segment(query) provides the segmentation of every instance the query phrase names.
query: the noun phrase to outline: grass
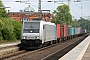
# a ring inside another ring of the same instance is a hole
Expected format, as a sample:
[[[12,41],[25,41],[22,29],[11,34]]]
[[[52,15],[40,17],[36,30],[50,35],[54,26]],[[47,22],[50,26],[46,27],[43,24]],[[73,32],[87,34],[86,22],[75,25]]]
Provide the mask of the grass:
[[[14,42],[19,42],[21,40],[0,40],[0,44],[4,44]]]

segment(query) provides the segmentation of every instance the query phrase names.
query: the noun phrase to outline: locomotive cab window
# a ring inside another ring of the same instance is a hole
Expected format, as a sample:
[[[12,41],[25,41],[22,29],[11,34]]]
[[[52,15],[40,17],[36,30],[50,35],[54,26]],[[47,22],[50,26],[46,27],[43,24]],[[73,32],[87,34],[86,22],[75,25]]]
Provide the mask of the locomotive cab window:
[[[24,22],[24,28],[23,33],[39,33],[40,26],[40,22]]]

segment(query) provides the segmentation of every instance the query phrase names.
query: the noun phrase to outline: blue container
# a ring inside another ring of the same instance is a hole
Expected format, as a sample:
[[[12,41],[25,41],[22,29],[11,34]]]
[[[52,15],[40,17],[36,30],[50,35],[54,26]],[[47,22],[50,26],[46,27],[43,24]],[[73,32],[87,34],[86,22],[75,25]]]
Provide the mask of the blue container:
[[[71,27],[68,27],[68,36],[72,35],[71,34]]]
[[[82,33],[85,33],[85,29],[82,29]]]
[[[56,26],[54,26],[54,40],[57,40],[56,35]]]

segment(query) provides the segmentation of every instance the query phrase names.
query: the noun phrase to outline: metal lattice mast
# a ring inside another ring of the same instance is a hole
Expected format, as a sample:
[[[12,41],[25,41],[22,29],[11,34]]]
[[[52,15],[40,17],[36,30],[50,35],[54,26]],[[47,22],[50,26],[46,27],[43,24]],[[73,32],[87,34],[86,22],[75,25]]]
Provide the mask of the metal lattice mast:
[[[70,6],[70,0],[68,0],[68,6]]]
[[[38,10],[39,14],[39,15],[40,20],[42,16],[41,12],[42,14],[41,9],[41,0],[39,0]]]

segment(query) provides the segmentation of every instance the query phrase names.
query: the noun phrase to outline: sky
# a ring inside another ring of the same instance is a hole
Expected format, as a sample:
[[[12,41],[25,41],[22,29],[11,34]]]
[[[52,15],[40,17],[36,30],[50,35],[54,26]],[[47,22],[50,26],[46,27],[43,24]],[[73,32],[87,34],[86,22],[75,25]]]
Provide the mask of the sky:
[[[90,19],[90,0],[79,0],[82,2],[73,2],[77,0],[70,0],[70,5],[69,3],[70,11],[70,12],[74,19],[77,19],[81,17],[88,18],[89,17]],[[2,0],[3,3],[5,7],[11,7],[10,8],[10,12],[19,12],[17,11],[22,10],[27,7],[28,7],[28,4],[16,2],[14,1],[29,1],[27,0]],[[41,1],[42,5],[41,3],[41,9],[44,10],[48,10],[46,9],[51,10],[51,13],[53,10],[57,10],[56,9],[59,5],[63,5],[62,4],[58,4],[61,2],[56,3],[52,2],[47,2],[45,1],[49,1],[47,0],[41,0],[42,2]],[[29,0],[30,6],[36,11],[38,11],[38,2],[39,0]],[[49,0],[50,1],[63,1],[64,4],[68,4],[68,1],[66,0]],[[7,10],[8,8],[5,9]]]

